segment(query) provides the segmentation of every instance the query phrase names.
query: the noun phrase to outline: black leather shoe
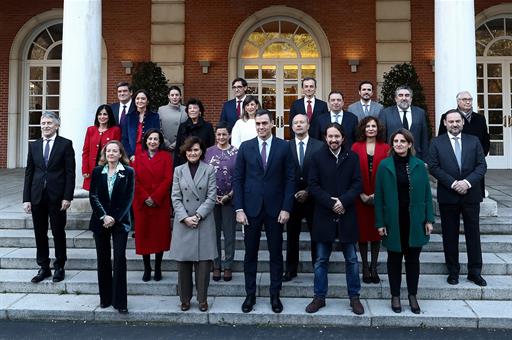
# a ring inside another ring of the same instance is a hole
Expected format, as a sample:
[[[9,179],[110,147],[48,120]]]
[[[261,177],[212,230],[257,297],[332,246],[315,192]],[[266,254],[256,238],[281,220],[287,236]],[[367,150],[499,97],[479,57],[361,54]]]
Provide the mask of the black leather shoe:
[[[125,307],[121,308],[118,308],[118,312],[121,314],[128,314],[128,309]]]
[[[53,281],[54,282],[60,282],[60,281],[64,280],[65,276],[65,272],[64,268],[57,268],[54,270]]]
[[[256,299],[255,294],[248,294],[245,299],[242,305],[242,310],[244,313],[248,313],[253,310],[253,308],[256,302]]]
[[[151,277],[151,269],[147,269],[147,267],[144,271],[144,273],[142,279],[143,282],[146,282],[150,281]]]
[[[451,285],[457,285],[459,282],[459,278],[457,274],[449,274],[448,279],[447,277],[447,282]]]
[[[467,278],[470,282],[471,281],[477,285],[482,287],[487,286],[487,282],[486,281],[481,275],[471,275],[471,274],[467,276]]]
[[[287,270],[283,276],[282,281],[284,282],[288,282],[292,280],[293,278],[297,277],[297,273],[295,272],[288,272]]]
[[[51,270],[48,268],[40,268],[36,276],[34,276],[31,280],[32,283],[38,283],[51,276],[52,276]]]
[[[100,303],[100,308],[105,309],[103,308],[107,308],[111,306],[111,303]]]
[[[270,299],[272,311],[275,313],[281,313],[283,309],[283,306],[280,299],[278,294],[274,294],[276,295],[271,295]]]
[[[162,279],[162,274],[161,269],[155,269],[154,274],[154,280],[157,281],[161,281]]]

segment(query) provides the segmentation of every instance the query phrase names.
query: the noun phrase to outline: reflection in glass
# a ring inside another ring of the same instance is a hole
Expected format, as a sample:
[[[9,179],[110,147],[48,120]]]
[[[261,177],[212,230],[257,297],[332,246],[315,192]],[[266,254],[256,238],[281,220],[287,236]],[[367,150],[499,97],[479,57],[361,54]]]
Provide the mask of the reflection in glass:
[[[483,64],[477,64],[477,77],[481,77],[485,76],[483,74]]]
[[[40,110],[43,108],[42,105],[42,97],[40,96],[30,96],[29,99],[29,110]]]
[[[317,78],[316,77],[316,65],[303,65],[301,66],[302,74],[302,78],[309,77]]]
[[[488,79],[488,93],[501,93],[502,91],[502,80],[500,79]]]
[[[297,95],[291,96],[287,95],[289,96],[284,96],[284,108],[286,109],[290,109],[293,102],[297,99]]]
[[[298,66],[296,65],[284,65],[283,76],[284,80],[285,79],[295,80],[298,79]]]
[[[262,79],[275,79],[276,77],[276,66],[274,65],[263,65],[262,68]]]
[[[496,156],[503,156],[504,154],[503,142],[491,142],[490,144],[490,148],[489,155]]]
[[[48,28],[48,30],[54,42],[62,40],[62,32],[63,24],[61,23],[52,26]]]
[[[262,106],[264,109],[275,110],[276,108],[276,100],[275,96],[263,96],[262,99]]]
[[[494,111],[489,110],[488,114],[489,118],[488,123],[491,124],[502,124],[503,118],[502,112],[501,110],[497,111],[492,110]]]
[[[503,140],[503,126],[489,126],[489,132],[491,141],[492,140]]]
[[[483,83],[484,85],[483,79],[477,79],[477,92],[483,92],[484,90]]]
[[[486,22],[485,26],[486,25],[489,29],[489,30],[494,37],[494,38],[505,35],[504,24],[504,19],[502,18],[498,18],[500,19],[496,19]]]
[[[39,35],[38,35],[34,41],[34,43],[38,45],[44,49],[47,49],[53,42],[53,41],[48,33],[45,28]]]
[[[38,127],[29,127],[29,141],[32,141],[37,139],[41,137],[41,131],[40,126],[36,126]]]
[[[43,78],[43,67],[30,67],[30,74],[29,76],[30,80],[42,80]]]
[[[262,94],[275,94],[276,92],[276,90],[275,85],[271,85],[265,84],[262,87]]]
[[[259,52],[258,48],[248,41],[244,44],[241,55],[241,58],[248,58],[246,59],[258,58],[259,56]]]
[[[480,108],[484,108],[484,95],[478,95],[478,107]]]
[[[248,88],[246,92],[247,94],[251,94],[256,95],[258,94],[258,85],[256,84],[248,84]]]
[[[275,42],[266,47],[263,53],[263,58],[297,58],[297,54],[293,47],[290,44],[282,42]]]
[[[50,52],[48,54],[47,59],[52,60],[60,60],[62,56],[62,44],[59,44],[52,48]]]
[[[497,77],[501,78],[502,76],[502,65],[500,64],[487,64],[487,76],[490,77]]]
[[[291,94],[296,95],[298,91],[296,85],[286,85],[285,83],[284,88],[284,94]]]
[[[492,44],[492,45],[488,50],[487,56],[512,56],[512,40],[506,39],[501,39],[503,40],[499,40]]]
[[[496,108],[502,108],[502,96],[500,95],[488,95],[488,107],[489,109]]]
[[[251,79],[258,79],[258,66],[256,65],[245,65],[244,68],[244,77],[246,80]]]
[[[28,59],[37,60],[44,60],[45,50],[40,47],[36,45],[32,45],[29,50],[28,55],[29,55]]]
[[[43,82],[41,81],[30,81],[29,84],[29,95],[42,95],[43,86]]]
[[[32,125],[36,125],[40,124],[40,122],[42,111],[33,111],[29,112],[29,124]]]
[[[47,67],[47,80],[59,80],[60,78],[60,67]]]
[[[47,94],[50,95],[59,95],[60,87],[60,82],[58,81],[49,81],[45,84],[47,84]]]
[[[46,99],[46,104],[47,110],[49,110],[54,111],[59,109],[59,97],[57,96],[47,96]]]

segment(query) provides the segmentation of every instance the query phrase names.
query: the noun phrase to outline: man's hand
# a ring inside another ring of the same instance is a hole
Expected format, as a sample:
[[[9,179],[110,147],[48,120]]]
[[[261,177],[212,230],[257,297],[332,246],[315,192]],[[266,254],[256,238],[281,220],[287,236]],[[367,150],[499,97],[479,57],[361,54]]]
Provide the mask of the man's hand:
[[[247,217],[244,211],[237,211],[236,214],[236,222],[242,224],[242,225],[247,226],[249,224],[248,221]]]
[[[303,203],[307,200],[308,196],[308,192],[305,190],[301,190],[294,194],[296,200],[300,203]]]
[[[335,202],[335,203],[332,209],[336,214],[340,215],[345,213],[345,209],[343,206],[343,205],[339,199],[340,198],[335,197],[331,197]]]
[[[453,189],[458,193],[462,195],[466,194],[469,188],[469,187],[465,181],[461,180],[460,181],[456,181],[454,185],[453,184]]]
[[[112,216],[106,215],[103,220],[104,224],[102,225],[106,228],[110,228],[114,225],[115,221],[115,220]]]
[[[61,209],[59,210],[64,211],[66,210],[70,207],[71,203],[70,201],[66,200],[62,200]]]
[[[284,210],[281,210],[278,217],[278,223],[282,224],[286,224],[289,219],[290,213]]]
[[[381,237],[383,236],[387,236],[387,229],[384,227],[380,228],[378,228],[378,232]]]
[[[433,227],[432,223],[428,222],[426,223],[425,224],[425,233],[426,235],[430,235],[432,233],[433,229]]]
[[[23,204],[23,208],[26,214],[27,212],[27,214],[31,213],[31,202],[24,202]]]

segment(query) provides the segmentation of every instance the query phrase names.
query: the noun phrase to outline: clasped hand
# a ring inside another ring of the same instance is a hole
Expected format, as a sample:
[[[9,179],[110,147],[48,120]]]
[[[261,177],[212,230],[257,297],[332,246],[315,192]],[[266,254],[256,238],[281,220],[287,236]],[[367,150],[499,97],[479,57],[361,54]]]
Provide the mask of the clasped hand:
[[[469,187],[465,181],[464,180],[460,180],[455,182],[452,188],[458,193],[462,195],[466,194],[469,188]]]
[[[198,216],[194,215],[195,216],[190,216],[185,218],[184,221],[187,227],[194,229],[198,227],[199,223],[199,219]]]
[[[335,197],[331,197],[331,199],[335,202],[333,207],[332,208],[332,209],[335,213],[339,215],[344,214],[346,210],[345,209],[343,205],[339,199],[340,198]]]

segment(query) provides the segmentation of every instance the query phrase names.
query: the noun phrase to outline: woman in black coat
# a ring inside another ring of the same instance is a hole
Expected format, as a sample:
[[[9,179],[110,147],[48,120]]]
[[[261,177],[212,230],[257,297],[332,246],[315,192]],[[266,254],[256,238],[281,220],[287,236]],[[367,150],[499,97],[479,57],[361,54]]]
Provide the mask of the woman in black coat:
[[[183,144],[187,137],[196,136],[200,138],[208,149],[215,144],[215,139],[214,130],[212,124],[204,120],[203,116],[204,114],[204,106],[200,100],[193,98],[186,103],[186,111],[188,118],[185,122],[181,123],[178,129],[175,149],[174,158],[174,167],[184,164],[186,160],[182,158],[179,151],[182,144]]]
[[[122,145],[119,141],[114,140],[107,143],[102,150],[99,165],[93,170],[89,198],[93,213],[91,217],[89,229],[94,233],[97,255],[98,282],[100,298],[100,307],[105,308],[111,305],[123,314],[128,313],[127,305],[126,248],[128,233],[131,228],[130,209],[132,203],[134,190],[134,170],[127,165],[129,161]],[[112,276],[111,248],[110,241],[112,235],[114,258],[114,271]]]

